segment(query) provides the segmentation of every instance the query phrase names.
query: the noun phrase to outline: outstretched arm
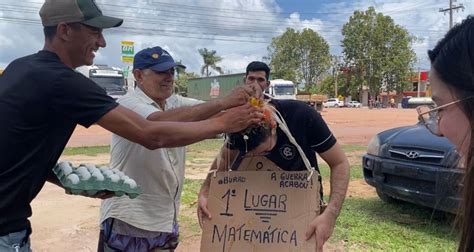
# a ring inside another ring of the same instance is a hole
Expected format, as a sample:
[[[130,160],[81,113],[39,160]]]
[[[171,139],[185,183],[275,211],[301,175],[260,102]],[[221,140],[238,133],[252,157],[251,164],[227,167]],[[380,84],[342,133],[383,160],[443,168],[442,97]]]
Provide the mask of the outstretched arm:
[[[232,90],[229,94],[224,97],[197,105],[191,106],[186,106],[166,111],[155,112],[148,116],[147,120],[158,121],[175,121],[188,122],[204,120],[222,111],[248,103],[249,97],[258,95],[259,91],[249,86],[238,86]]]
[[[251,125],[259,123],[263,117],[261,110],[247,103],[248,104],[233,108],[221,113],[215,117],[206,120],[193,122],[155,122],[147,120],[143,118],[134,112],[122,106],[118,106],[103,116],[97,123],[104,128],[131,141],[138,143],[149,149],[154,149],[166,147],[174,147],[186,145],[212,137],[223,132],[237,132],[246,128]]]
[[[341,210],[347,191],[349,180],[349,163],[342,149],[338,143],[337,143],[327,151],[323,153],[320,153],[321,158],[328,163],[330,170],[330,197],[328,205],[323,213],[315,218],[311,223],[306,233],[306,239],[310,239],[314,234],[316,242],[316,251],[322,251],[324,243],[329,239],[333,232],[336,220]]]

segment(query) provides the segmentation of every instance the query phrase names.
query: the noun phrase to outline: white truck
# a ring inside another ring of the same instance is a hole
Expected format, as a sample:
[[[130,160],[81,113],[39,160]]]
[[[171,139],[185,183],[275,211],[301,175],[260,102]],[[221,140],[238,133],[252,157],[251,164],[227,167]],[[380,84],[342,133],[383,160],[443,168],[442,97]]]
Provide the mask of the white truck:
[[[280,79],[270,80],[270,86],[263,92],[268,95],[274,99],[287,99],[296,100],[296,85],[291,81]]]
[[[89,66],[84,66],[76,68],[76,70],[92,80],[98,85],[104,89],[108,95],[115,99],[116,99],[126,94],[127,90],[125,77],[123,72],[121,68],[115,67],[110,67],[106,65],[93,65]]]

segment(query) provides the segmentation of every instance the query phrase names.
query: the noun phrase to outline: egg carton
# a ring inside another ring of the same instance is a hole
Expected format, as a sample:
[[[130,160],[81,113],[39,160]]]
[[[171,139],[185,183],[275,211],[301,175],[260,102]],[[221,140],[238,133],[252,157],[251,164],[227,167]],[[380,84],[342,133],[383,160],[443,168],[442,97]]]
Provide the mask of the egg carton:
[[[142,191],[135,181],[117,169],[111,169],[105,166],[97,167],[92,164],[82,164],[76,167],[75,167],[69,162],[59,162],[53,169],[54,172],[63,186],[65,187],[67,193],[77,195],[83,195],[85,194],[91,196],[101,192],[109,192],[114,193],[115,196],[121,196],[126,195],[132,199],[138,196]]]

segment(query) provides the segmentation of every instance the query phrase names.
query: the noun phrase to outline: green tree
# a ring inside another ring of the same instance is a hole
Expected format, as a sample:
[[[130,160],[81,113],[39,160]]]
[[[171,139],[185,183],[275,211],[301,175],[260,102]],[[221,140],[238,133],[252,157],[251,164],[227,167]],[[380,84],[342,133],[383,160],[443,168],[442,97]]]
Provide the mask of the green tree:
[[[199,78],[199,75],[193,72],[185,72],[183,68],[182,71],[176,78],[175,81],[174,89],[175,87],[175,93],[179,94],[183,96],[187,96],[187,91],[189,79],[198,78]]]
[[[325,39],[313,30],[307,28],[300,32],[288,27],[287,30],[281,35],[273,38],[271,43],[268,48],[269,54],[268,58],[270,61],[274,78],[281,78],[294,81],[296,83],[304,82],[308,88],[316,84],[321,78],[324,72],[326,72],[330,66],[331,58],[329,51],[329,46]]]
[[[223,74],[223,72],[222,68],[217,65],[218,63],[222,61],[222,59],[220,56],[216,55],[216,51],[214,50],[208,50],[207,48],[203,48],[198,50],[198,51],[203,58],[204,63],[201,69],[201,74],[206,77],[210,76],[211,72],[209,71],[210,69],[211,68],[215,70],[221,74]]]
[[[352,71],[351,73],[355,80],[350,83],[356,83],[357,87],[350,87],[351,90],[359,90],[359,94],[361,93],[363,86],[367,86],[371,95],[375,95],[382,91],[394,91],[402,92],[405,86],[404,84],[412,65],[416,58],[415,54],[412,49],[412,44],[415,38],[409,34],[407,30],[396,24],[390,16],[385,16],[381,13],[377,13],[373,7],[369,7],[367,11],[355,11],[347,23],[343,25],[342,34],[344,37],[342,41],[343,54],[345,59],[346,67]]]

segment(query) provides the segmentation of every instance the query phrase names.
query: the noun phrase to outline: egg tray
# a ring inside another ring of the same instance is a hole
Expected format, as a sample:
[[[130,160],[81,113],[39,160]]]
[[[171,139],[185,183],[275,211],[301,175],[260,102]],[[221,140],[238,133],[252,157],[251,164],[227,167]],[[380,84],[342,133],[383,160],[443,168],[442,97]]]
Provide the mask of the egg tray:
[[[92,164],[82,164],[76,167],[75,167],[69,162],[60,162],[52,169],[61,183],[66,190],[66,193],[76,195],[85,195],[92,196],[100,192],[105,192],[112,193],[116,196],[121,196],[126,195],[130,198],[136,198],[141,192],[141,188],[137,185],[135,181],[127,176],[122,172],[116,169],[111,169],[107,167],[103,166],[99,168]]]

